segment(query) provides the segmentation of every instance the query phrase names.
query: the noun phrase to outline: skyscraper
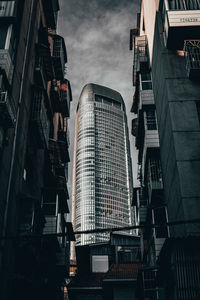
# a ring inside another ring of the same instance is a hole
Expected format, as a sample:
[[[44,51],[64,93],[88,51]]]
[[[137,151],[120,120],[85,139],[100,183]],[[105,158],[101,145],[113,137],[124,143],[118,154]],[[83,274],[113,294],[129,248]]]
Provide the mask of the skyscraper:
[[[80,231],[100,228],[117,227],[127,226],[132,224],[131,202],[132,194],[132,174],[126,113],[123,99],[119,93],[109,88],[94,84],[89,84],[84,87],[79,100],[77,110],[76,126],[75,149],[74,172],[74,210],[73,214],[74,220],[75,230]],[[106,241],[109,239],[108,233],[94,233],[88,234],[77,235],[77,245],[83,245]]]

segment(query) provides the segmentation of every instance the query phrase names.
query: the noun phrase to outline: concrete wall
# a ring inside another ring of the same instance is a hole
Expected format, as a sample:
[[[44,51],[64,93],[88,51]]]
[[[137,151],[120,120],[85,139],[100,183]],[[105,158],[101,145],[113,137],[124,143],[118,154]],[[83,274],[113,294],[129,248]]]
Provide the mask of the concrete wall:
[[[161,0],[143,0],[141,6],[141,10],[140,29],[140,35],[147,35],[149,47],[150,61],[151,62],[152,61],[153,43],[153,37],[155,21],[155,16],[157,9],[158,11],[159,1]]]
[[[198,218],[200,210],[200,125],[195,101],[200,100],[200,88],[199,84],[192,81],[187,78],[184,59],[183,52],[171,51],[163,47],[162,35],[160,34],[159,21],[160,15],[157,14],[155,30],[152,65],[152,74],[159,133],[161,153],[161,158],[164,181],[165,199],[167,204],[169,220],[178,220]],[[186,226],[177,226],[170,230],[172,235],[179,235],[186,230],[189,234],[200,230],[197,225]]]

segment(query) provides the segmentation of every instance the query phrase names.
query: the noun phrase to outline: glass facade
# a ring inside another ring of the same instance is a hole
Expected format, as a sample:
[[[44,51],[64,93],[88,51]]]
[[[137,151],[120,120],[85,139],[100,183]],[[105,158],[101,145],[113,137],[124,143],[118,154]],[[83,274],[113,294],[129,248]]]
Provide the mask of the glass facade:
[[[100,228],[117,227],[127,226],[132,224],[131,206],[132,190],[132,174],[126,114],[123,100],[120,94],[108,88],[92,84],[88,84],[84,88],[80,97],[77,111],[75,151],[74,180],[74,222],[76,231],[81,231]],[[110,238],[108,233],[94,233],[77,235],[77,245],[82,245],[106,241]]]

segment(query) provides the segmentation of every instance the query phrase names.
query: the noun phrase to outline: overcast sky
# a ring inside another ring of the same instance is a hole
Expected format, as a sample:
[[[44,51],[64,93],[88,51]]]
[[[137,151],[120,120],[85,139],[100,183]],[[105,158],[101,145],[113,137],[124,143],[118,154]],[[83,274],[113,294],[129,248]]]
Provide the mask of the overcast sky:
[[[73,144],[75,121],[76,106],[82,89],[87,83],[94,83],[107,86],[120,92],[126,104],[126,108],[129,122],[129,131],[130,129],[130,122],[133,116],[130,111],[134,89],[132,85],[132,54],[129,48],[129,43],[130,29],[136,27],[136,14],[139,10],[139,4],[140,0],[60,0],[60,8],[57,32],[64,37],[67,49],[68,60],[67,67],[67,78],[71,81],[73,100],[71,107],[70,128],[71,141],[70,152],[71,162],[73,159]],[[69,179],[68,186],[71,195],[72,175],[72,164],[70,164],[69,171]],[[134,141],[132,136],[130,135],[132,159],[136,159],[134,152]],[[135,178],[137,172],[135,164],[133,172]]]

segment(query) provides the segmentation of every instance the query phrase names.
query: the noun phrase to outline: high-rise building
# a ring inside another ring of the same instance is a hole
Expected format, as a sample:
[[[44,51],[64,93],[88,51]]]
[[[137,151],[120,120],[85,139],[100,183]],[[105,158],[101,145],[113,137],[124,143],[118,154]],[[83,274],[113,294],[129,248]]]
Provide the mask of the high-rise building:
[[[138,116],[133,121],[132,133],[136,136],[136,146],[138,150],[138,156],[139,170],[138,175],[141,185],[134,193],[134,202],[138,207],[138,220],[143,227],[141,234],[143,260],[148,267],[140,271],[139,280],[138,299],[169,299],[173,300],[190,299],[198,300],[200,296],[199,279],[200,265],[199,244],[200,228],[199,224],[200,198],[200,150],[200,118],[199,111],[200,103],[199,99],[200,89],[199,81],[200,75],[200,46],[199,42],[200,22],[200,1],[192,0],[141,0],[141,12],[138,16],[138,25],[136,29],[131,30],[131,48],[134,54],[133,81],[135,88],[132,110]],[[151,229],[152,224],[157,226]]]
[[[131,209],[132,193],[132,174],[128,133],[126,112],[124,101],[119,93],[106,87],[94,84],[89,84],[84,87],[79,100],[77,110],[76,126],[75,149],[74,172],[74,192],[73,199],[74,211],[73,213],[75,230],[78,231],[116,227],[121,227],[131,225],[133,221]],[[109,240],[109,233],[94,233],[87,234],[77,235],[76,245],[81,245],[90,244]]]
[[[72,224],[66,219],[69,212],[68,203],[67,174],[68,170],[69,152],[68,119],[70,115],[70,103],[72,99],[70,83],[66,78],[65,67],[67,60],[67,54],[64,40],[56,31],[59,6],[59,0],[35,0],[25,1],[0,1],[0,299],[7,300],[14,298],[19,299],[58,299],[64,298],[65,280],[69,266],[69,246],[72,230]],[[57,234],[64,234],[58,238]]]

